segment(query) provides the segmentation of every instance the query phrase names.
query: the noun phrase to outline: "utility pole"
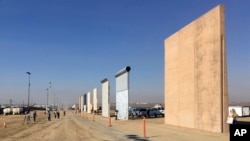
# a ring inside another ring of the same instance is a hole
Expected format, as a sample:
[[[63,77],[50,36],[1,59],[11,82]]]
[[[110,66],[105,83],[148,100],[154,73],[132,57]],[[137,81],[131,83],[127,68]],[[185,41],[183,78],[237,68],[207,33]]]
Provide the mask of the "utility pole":
[[[12,105],[12,99],[10,99],[10,109]]]
[[[52,84],[51,86],[52,82],[50,81],[49,83],[50,87],[49,85],[50,91],[51,95],[52,93]]]
[[[55,109],[55,93],[54,95],[54,111]]]
[[[30,77],[31,73],[30,72],[26,72],[29,76],[28,91],[28,108],[29,110],[29,106],[30,94],[30,84],[31,86],[30,81]]]
[[[47,89],[47,109],[45,110],[48,110],[48,104],[49,92],[48,93],[49,89],[47,87],[46,91]]]

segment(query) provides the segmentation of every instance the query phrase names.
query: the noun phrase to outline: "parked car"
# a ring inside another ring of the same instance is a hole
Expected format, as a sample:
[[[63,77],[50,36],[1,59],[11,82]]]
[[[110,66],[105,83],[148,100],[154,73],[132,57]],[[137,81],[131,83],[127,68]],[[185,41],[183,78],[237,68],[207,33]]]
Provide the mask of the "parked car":
[[[134,108],[130,107],[129,110],[129,117],[141,117],[145,116],[146,118],[147,114],[147,109],[145,108]]]
[[[129,107],[128,111],[129,117],[135,117],[136,116],[135,109],[136,108]]]
[[[157,108],[150,108],[152,109],[148,109],[147,114],[148,119],[149,118],[153,116],[154,117],[160,117],[158,116],[164,117],[164,114],[160,112]]]
[[[136,108],[135,110],[135,114],[137,117],[141,117],[145,116],[146,118],[147,114],[147,109],[145,108]]]
[[[163,107],[158,107],[160,108],[156,108],[162,113],[163,118],[165,115],[165,111]]]

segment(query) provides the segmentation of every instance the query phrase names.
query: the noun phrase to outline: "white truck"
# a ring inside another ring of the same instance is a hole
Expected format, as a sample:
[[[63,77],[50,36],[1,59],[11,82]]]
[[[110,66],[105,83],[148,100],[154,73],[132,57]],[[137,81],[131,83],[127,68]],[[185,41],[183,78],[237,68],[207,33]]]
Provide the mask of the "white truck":
[[[250,116],[250,107],[246,106],[229,106],[228,108],[229,112],[228,110],[229,114],[231,109],[235,109],[235,110],[239,117],[248,116]]]
[[[12,108],[4,108],[3,111],[4,116],[5,115],[9,115],[12,114],[13,110]]]
[[[12,112],[13,110],[13,115],[17,114],[18,115],[22,113],[23,113],[23,108],[22,108],[17,107],[13,108]]]

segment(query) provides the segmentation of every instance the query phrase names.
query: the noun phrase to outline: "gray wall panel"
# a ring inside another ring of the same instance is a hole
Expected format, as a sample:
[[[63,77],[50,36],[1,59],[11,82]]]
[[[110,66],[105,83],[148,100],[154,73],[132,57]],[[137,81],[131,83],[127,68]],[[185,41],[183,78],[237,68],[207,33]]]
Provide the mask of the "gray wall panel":
[[[128,88],[128,81],[129,77],[128,72],[125,73],[116,78],[116,90],[117,92],[127,90]]]
[[[104,81],[106,82],[102,83],[102,116],[107,117],[111,116],[110,115],[110,95],[109,86],[110,88],[109,83],[109,81]]]
[[[128,120],[128,90],[124,90],[126,91],[121,91],[116,93],[116,108],[118,111],[118,119]]]

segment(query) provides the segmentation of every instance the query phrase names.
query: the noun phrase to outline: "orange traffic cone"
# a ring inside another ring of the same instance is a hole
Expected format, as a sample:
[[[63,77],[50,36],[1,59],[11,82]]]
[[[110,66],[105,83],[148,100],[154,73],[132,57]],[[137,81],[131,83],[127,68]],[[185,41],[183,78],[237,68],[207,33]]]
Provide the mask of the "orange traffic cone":
[[[2,127],[5,128],[7,128],[7,126],[5,122],[4,122]]]

